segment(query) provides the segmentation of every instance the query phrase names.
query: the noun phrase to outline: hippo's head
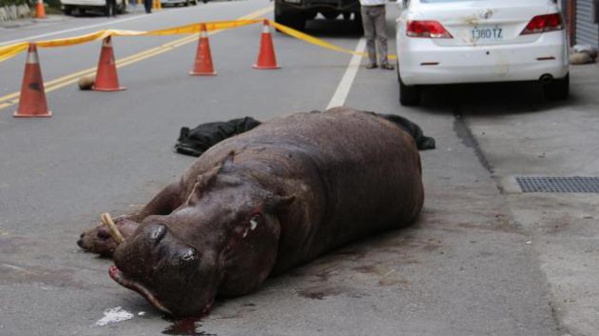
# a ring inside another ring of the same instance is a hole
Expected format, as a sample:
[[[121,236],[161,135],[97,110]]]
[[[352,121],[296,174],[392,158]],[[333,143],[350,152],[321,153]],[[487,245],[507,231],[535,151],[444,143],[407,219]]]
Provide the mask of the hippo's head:
[[[278,196],[263,189],[260,185],[234,173],[223,173],[222,169],[201,176],[185,203],[168,216],[148,216],[133,235],[117,248],[114,255],[115,266],[110,269],[110,276],[120,284],[139,293],[160,310],[175,316],[201,316],[209,310],[217,293],[224,296],[241,295],[254,290],[268,275],[276,260],[280,231],[279,214],[293,201],[293,197]]]

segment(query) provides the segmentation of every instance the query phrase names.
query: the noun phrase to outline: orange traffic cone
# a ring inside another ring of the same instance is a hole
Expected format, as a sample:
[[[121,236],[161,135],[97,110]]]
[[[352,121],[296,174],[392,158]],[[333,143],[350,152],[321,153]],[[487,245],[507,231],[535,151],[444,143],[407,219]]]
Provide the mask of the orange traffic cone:
[[[13,115],[13,117],[52,117],[52,112],[48,110],[43,81],[37,51],[36,43],[30,43],[25,68],[23,81],[19,101],[18,109]]]
[[[111,40],[111,36],[107,36],[103,41],[103,43],[96,73],[96,79],[93,91],[115,91],[124,90],[127,88],[119,86],[118,78]]]
[[[216,75],[213,66],[210,48],[207,32],[206,25],[201,23],[201,29],[193,71],[189,74],[199,76],[211,76]]]
[[[252,66],[257,69],[277,69],[281,67],[277,65],[271,33],[270,32],[268,20],[264,20],[263,27],[263,31],[262,31],[260,48],[257,63]]]
[[[37,4],[36,5],[36,9],[35,18],[41,19],[46,18],[45,9],[43,0],[38,0]]]

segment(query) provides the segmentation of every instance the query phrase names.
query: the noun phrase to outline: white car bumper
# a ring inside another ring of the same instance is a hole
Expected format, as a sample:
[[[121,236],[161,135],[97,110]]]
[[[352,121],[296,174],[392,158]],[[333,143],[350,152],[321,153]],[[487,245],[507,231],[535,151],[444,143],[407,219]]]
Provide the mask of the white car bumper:
[[[527,81],[534,81],[547,74],[557,78],[563,78],[568,72],[568,58],[567,49],[563,44],[562,32],[544,33],[538,40],[532,43],[504,45],[472,46],[439,46],[429,39],[419,38],[405,39],[407,46],[398,45],[398,55],[400,76],[405,85],[450,84],[488,82]]]

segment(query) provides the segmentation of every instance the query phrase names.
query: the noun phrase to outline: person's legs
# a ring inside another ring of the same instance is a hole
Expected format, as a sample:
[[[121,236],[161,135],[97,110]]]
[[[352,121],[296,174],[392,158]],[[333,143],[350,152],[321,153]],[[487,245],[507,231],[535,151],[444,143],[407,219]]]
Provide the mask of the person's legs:
[[[389,64],[388,59],[388,46],[387,39],[386,16],[386,10],[385,6],[376,7],[376,13],[374,13],[374,22],[373,24],[375,28],[376,38],[378,42],[378,52],[381,68],[389,70],[394,70],[393,66]]]
[[[369,59],[369,63],[367,66],[368,69],[376,68],[377,61],[376,58],[375,30],[375,23],[371,14],[372,7],[364,6],[361,9],[362,20],[364,33],[364,36],[366,40],[366,47]]]

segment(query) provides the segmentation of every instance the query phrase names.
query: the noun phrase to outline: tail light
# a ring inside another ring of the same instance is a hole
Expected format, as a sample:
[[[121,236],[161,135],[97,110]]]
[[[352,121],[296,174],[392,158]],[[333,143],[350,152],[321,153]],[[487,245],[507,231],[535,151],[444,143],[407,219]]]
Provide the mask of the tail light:
[[[454,38],[440,23],[436,21],[432,21],[410,20],[407,24],[406,35],[411,37],[426,38]]]
[[[563,25],[561,16],[558,12],[553,14],[541,15],[533,17],[521,33],[521,35],[534,34],[542,33],[546,32],[559,30],[563,29]]]

